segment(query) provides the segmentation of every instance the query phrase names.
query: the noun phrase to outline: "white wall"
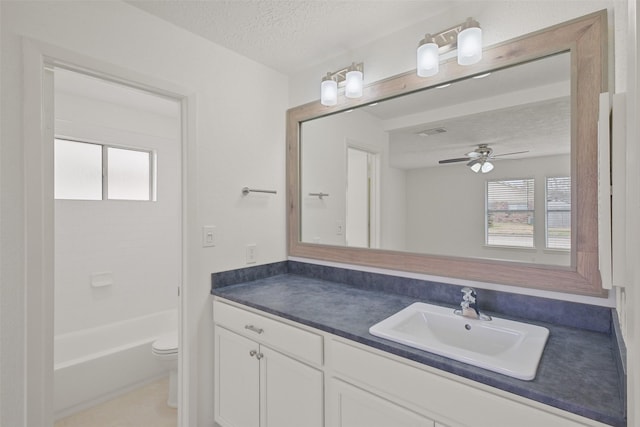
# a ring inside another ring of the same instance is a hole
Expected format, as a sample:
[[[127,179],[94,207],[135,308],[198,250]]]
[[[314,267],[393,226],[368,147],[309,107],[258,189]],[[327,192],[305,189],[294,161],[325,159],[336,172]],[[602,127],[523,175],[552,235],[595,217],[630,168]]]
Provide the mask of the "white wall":
[[[345,245],[345,233],[337,234],[337,223],[346,224],[346,200],[345,187],[347,172],[347,148],[348,144],[378,153],[380,157],[380,221],[381,227],[380,246],[389,249],[404,248],[404,171],[389,166],[389,152],[388,135],[383,130],[381,121],[372,115],[361,110],[356,110],[350,113],[335,115],[303,123],[301,131],[304,141],[301,158],[301,170],[303,187],[301,189],[302,240],[306,242],[317,242],[322,244]],[[308,194],[318,192],[330,193],[322,200]]]
[[[148,202],[116,200],[55,200],[55,333],[59,334],[108,324],[178,307],[177,288],[181,280],[181,130],[179,102],[173,101],[173,115],[162,115],[153,108],[131,102],[118,105],[99,98],[79,96],[59,88],[58,79],[61,72],[70,75],[75,74],[57,70],[56,75],[55,110],[56,118],[55,131],[57,136],[79,140],[154,151],[157,161],[157,200]],[[113,284],[103,287],[91,287],[91,275],[105,273],[112,275]],[[148,102],[164,105],[168,101],[147,94]],[[119,89],[109,85],[103,85],[112,93]],[[75,75],[78,85],[87,79]]]
[[[412,169],[407,172],[407,250],[415,252],[467,257],[501,259],[553,265],[570,265],[570,256],[567,252],[545,251],[545,219],[544,215],[545,197],[545,177],[570,176],[570,160],[568,155],[517,160],[502,159],[494,162],[495,166],[494,170],[487,174],[474,174],[464,163],[443,167]],[[536,211],[534,227],[536,249],[492,248],[485,246],[485,218],[486,182],[490,180],[513,179],[519,178],[535,178],[535,195],[534,204]]]
[[[195,166],[191,172],[195,179],[188,193],[197,211],[189,213],[195,219],[189,226],[189,269],[188,339],[197,345],[190,372],[192,407],[186,409],[191,415],[191,425],[213,426],[212,395],[213,391],[212,350],[213,345],[210,300],[210,273],[245,266],[245,244],[256,243],[258,263],[277,262],[286,259],[285,202],[285,111],[287,107],[287,80],[285,76],[167,23],[121,2],[24,2],[1,1],[2,11],[2,102],[0,183],[2,192],[0,236],[2,287],[0,298],[2,371],[0,380],[2,408],[0,424],[8,426],[24,426],[26,379],[24,354],[26,326],[25,321],[25,240],[24,163],[24,143],[22,135],[23,77],[21,36],[44,42],[130,71],[185,88],[194,98],[192,138],[196,141],[197,151],[190,160]],[[199,225],[216,225],[217,243],[215,248],[197,249],[200,240]],[[264,187],[278,191],[277,195],[264,198],[240,195],[242,186]]]

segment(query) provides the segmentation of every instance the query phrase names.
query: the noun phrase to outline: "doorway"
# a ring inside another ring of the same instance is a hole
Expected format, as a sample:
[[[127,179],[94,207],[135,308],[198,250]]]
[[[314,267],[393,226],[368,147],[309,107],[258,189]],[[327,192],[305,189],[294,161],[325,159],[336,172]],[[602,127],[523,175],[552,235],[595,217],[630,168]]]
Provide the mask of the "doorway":
[[[159,380],[177,369],[178,289],[181,278],[181,114],[179,101],[118,83],[64,68],[53,67],[54,93],[54,236],[54,419],[72,420],[76,415],[122,394]],[[153,356],[151,349],[154,341],[168,335],[175,337],[173,363]],[[157,425],[173,419],[172,425],[177,425],[177,410],[161,412],[163,419],[148,419],[145,423]],[[172,394],[171,406],[177,407],[175,380],[167,394]],[[150,399],[161,396],[149,394]]]
[[[377,206],[378,200],[378,183],[379,157],[377,153],[352,145],[347,145],[347,179],[346,202],[346,214],[345,231],[346,245],[350,247],[378,248],[378,210]]]
[[[189,316],[188,306],[196,304],[195,296],[189,287],[187,278],[199,269],[199,259],[189,256],[186,235],[197,235],[195,215],[197,208],[195,197],[196,185],[195,169],[196,147],[194,138],[196,126],[195,118],[196,104],[194,95],[185,88],[157,78],[40,42],[25,40],[23,44],[24,72],[24,157],[30,160],[25,163],[25,180],[26,234],[25,255],[27,262],[25,273],[26,320],[27,324],[25,354],[26,406],[26,425],[36,427],[53,426],[54,306],[54,173],[53,169],[54,111],[54,68],[59,67],[170,98],[181,104],[181,184],[182,198],[180,207],[182,240],[180,254],[182,276],[180,282],[178,343],[180,350],[178,357],[179,375],[179,392],[178,425],[189,425],[197,402],[189,397],[193,373],[188,369],[192,358],[191,343],[186,332],[195,321]]]

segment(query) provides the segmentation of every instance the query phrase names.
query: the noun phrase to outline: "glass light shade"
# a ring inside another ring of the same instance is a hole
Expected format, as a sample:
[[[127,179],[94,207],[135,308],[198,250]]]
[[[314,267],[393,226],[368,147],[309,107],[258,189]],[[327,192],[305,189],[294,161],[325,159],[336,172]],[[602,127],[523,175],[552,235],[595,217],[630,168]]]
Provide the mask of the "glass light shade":
[[[482,30],[478,27],[471,27],[462,31],[458,34],[457,45],[457,52],[458,64],[463,65],[471,65],[480,61],[482,57]]]
[[[470,166],[470,167],[473,172],[478,173],[480,171],[482,164],[481,166],[480,162],[477,162]]]
[[[321,104],[327,106],[333,106],[337,104],[337,98],[338,94],[337,83],[335,80],[330,79],[328,80],[323,80],[321,84]]]
[[[417,75],[421,77],[428,77],[437,74],[439,70],[439,46],[435,43],[426,43],[419,46],[417,50]]]
[[[349,98],[357,98],[363,96],[363,74],[361,71],[354,70],[347,72],[346,77],[345,96]]]
[[[493,170],[494,167],[493,164],[488,161],[487,161],[483,163],[481,169],[482,173],[487,173]]]

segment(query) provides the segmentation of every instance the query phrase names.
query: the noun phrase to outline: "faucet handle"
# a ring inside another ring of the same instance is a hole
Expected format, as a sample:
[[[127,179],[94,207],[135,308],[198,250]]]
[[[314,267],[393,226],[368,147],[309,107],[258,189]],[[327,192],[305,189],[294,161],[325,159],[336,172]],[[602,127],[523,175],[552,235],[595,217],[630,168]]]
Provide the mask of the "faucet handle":
[[[463,294],[463,301],[466,301],[470,303],[475,303],[476,299],[476,291],[472,288],[468,287],[464,287],[461,291]]]

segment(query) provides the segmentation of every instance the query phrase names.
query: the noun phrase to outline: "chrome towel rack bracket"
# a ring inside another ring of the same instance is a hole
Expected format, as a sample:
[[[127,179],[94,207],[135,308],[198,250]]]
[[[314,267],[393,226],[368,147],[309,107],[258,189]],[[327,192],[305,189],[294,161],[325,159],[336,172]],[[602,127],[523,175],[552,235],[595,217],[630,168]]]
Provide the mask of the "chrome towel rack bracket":
[[[273,190],[254,189],[247,187],[243,187],[242,190],[242,194],[245,196],[249,194],[250,193],[260,193],[277,194],[277,191]]]

